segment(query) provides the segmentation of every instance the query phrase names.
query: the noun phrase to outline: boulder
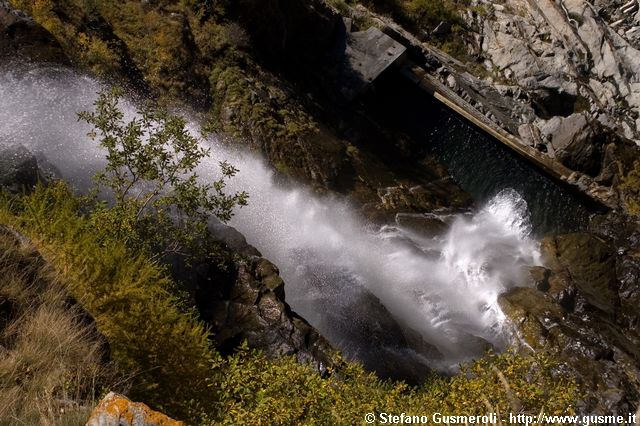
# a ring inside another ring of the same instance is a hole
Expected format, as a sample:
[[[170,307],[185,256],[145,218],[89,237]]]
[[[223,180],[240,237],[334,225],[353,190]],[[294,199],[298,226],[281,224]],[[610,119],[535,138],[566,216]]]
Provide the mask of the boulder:
[[[533,283],[536,288],[541,291],[544,292],[548,291],[550,288],[549,280],[550,270],[541,266],[537,266],[530,268],[530,275]]]
[[[167,416],[159,412],[153,410],[143,403],[133,402],[127,398],[114,392],[110,392],[102,399],[91,415],[85,426],[186,426],[183,422],[174,420]]]
[[[596,236],[585,233],[578,233],[557,236],[551,244],[545,244],[544,257],[552,258],[557,268],[553,276],[567,275],[589,308],[597,309],[609,315],[613,315],[616,307],[620,304],[617,293],[618,287],[615,264],[615,251],[607,242]],[[555,243],[555,252],[551,253],[550,247]]]
[[[523,287],[516,287],[499,297],[499,303],[502,310],[513,323],[517,325],[518,333],[527,345],[536,349],[541,349],[545,347],[554,328],[562,321],[564,314],[561,308],[548,296],[536,289]]]
[[[224,244],[235,252],[245,256],[262,256],[258,250],[247,242],[246,237],[236,229],[223,223],[215,217],[211,217],[209,220],[208,229],[213,237]]]
[[[429,237],[442,236],[448,231],[449,227],[444,221],[435,215],[431,214],[407,213],[397,213],[395,217],[395,223],[400,227],[417,233],[421,235]]]
[[[572,170],[583,172],[595,177],[600,171],[603,146],[603,131],[596,126],[590,124],[585,114],[576,113],[565,117],[556,116],[540,126],[541,136],[548,141],[547,148],[550,155]]]
[[[46,183],[47,179],[46,175],[40,167],[37,158],[27,149],[21,145],[16,146],[0,147],[0,187],[4,188],[13,193],[27,192],[33,188],[38,182]]]
[[[437,181],[409,187],[403,184],[396,186],[386,187],[377,189],[377,193],[380,200],[380,206],[385,210],[389,212],[432,212],[440,210],[452,209],[456,210],[470,205],[470,197],[465,193],[460,190],[452,179],[448,177]]]

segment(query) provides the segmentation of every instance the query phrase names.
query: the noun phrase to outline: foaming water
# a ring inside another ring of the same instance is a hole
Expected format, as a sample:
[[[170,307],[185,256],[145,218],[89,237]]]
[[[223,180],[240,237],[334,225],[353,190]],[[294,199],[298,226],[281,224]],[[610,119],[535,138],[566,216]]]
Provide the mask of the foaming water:
[[[285,281],[288,302],[349,356],[363,361],[368,368],[386,370],[391,375],[398,370],[396,363],[411,359],[415,368],[449,369],[462,361],[479,354],[489,345],[500,348],[507,344],[509,337],[503,328],[504,318],[497,302],[498,295],[508,288],[525,284],[523,266],[541,264],[537,242],[532,238],[526,202],[513,190],[503,190],[478,211],[462,215],[437,217],[448,224],[447,231],[437,234],[426,234],[399,226],[374,227],[365,223],[346,202],[330,197],[317,197],[302,187],[286,188],[278,185],[271,170],[255,155],[232,149],[214,139],[209,139],[212,154],[199,169],[202,178],[217,177],[219,160],[226,159],[241,170],[230,184],[230,190],[247,190],[250,195],[249,206],[239,210],[231,223],[246,236],[247,240],[278,266]],[[86,190],[93,174],[105,164],[104,153],[86,135],[90,128],[76,120],[76,112],[91,109],[101,84],[63,68],[16,68],[0,71],[0,144],[21,144],[42,155],[81,190]],[[125,105],[128,115],[134,114],[134,108]]]

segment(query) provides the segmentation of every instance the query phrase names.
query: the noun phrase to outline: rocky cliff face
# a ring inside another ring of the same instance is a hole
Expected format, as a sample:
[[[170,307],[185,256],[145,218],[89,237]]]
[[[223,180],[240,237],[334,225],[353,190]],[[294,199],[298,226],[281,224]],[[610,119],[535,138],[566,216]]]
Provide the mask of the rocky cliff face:
[[[462,39],[467,51],[454,58],[422,41],[426,34],[411,34],[389,19],[375,14],[359,6],[350,11],[351,16],[367,19],[410,48],[412,61],[493,126],[504,129],[541,156],[569,170],[565,179],[582,191],[612,207],[630,209],[627,194],[620,185],[634,167],[634,160],[639,158],[640,78],[638,39],[638,5],[634,2],[590,3],[582,0],[537,2],[522,0],[507,3],[484,0],[474,0],[469,7],[458,11],[465,23]]]
[[[574,0],[513,1],[503,5],[483,0],[474,2],[476,7],[465,14],[468,22],[476,31],[478,41],[476,54],[480,56],[486,69],[493,72],[496,78],[502,78],[507,85],[515,86],[532,99],[536,117],[520,117],[523,123],[543,127],[550,118],[584,112],[590,121],[597,121],[629,139],[640,141],[640,54],[638,40],[640,20],[637,2],[632,2],[624,9],[620,1],[611,2]]]
[[[634,151],[633,158],[639,157],[633,142],[640,144],[640,46],[638,42],[640,14],[637,2],[589,2],[581,0],[561,1],[548,0],[536,1],[521,0],[502,4],[479,0],[463,16],[474,34],[475,42],[470,45],[471,51],[487,76],[484,81],[491,85],[515,107],[506,119],[494,118],[511,129],[521,140],[572,170],[583,172],[600,184],[616,188],[620,178],[630,170],[629,151]]]
[[[11,7],[6,0],[0,1],[0,58],[16,58],[29,59],[39,61],[43,61],[66,62],[66,57],[62,48],[51,34],[27,15]]]

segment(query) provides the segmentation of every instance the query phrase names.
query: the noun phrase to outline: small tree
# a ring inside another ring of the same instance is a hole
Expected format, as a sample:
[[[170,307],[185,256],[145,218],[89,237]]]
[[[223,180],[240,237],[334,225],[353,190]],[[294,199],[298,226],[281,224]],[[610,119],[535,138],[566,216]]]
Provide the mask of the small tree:
[[[97,184],[95,194],[105,189],[113,195],[113,205],[109,208],[106,202],[100,203],[94,215],[96,226],[108,227],[133,248],[154,250],[160,256],[201,247],[208,235],[207,222],[212,215],[225,222],[232,218],[235,206],[246,206],[248,197],[247,192],[225,193],[226,181],[239,171],[225,161],[220,163],[222,176],[212,183],[202,183],[194,170],[210,152],[201,145],[201,139],[192,135],[186,128],[186,121],[161,109],[149,107],[139,110],[137,116],[126,122],[120,106],[121,90],[101,91],[95,103],[95,111],[78,113],[79,119],[85,121],[94,127],[88,135],[107,151],[107,164],[104,170],[94,177]]]

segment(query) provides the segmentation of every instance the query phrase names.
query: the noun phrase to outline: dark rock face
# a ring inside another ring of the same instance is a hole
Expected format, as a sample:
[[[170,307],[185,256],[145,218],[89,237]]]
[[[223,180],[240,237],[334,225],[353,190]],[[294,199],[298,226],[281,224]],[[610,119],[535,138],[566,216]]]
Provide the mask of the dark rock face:
[[[344,31],[344,26],[341,16],[325,2],[321,0],[300,1],[296,0],[240,0],[232,3],[230,12],[238,19],[249,32],[258,51],[264,59],[272,63],[284,62],[289,64],[293,63],[316,62],[332,48],[337,36]]]
[[[49,178],[39,165],[38,159],[31,152],[21,145],[17,146],[5,147],[0,146],[0,186],[5,188],[12,193],[28,192],[39,182],[46,183]]]
[[[246,340],[250,347],[262,350],[268,356],[273,358],[285,355],[295,355],[299,362],[310,363],[323,374],[339,363],[335,349],[310,325],[293,311],[285,301],[284,283],[276,266],[264,258],[254,255],[249,255],[243,259],[237,259],[221,265],[214,260],[199,262],[193,265],[187,266],[183,259],[174,259],[172,271],[177,280],[184,284],[191,295],[204,321],[211,325],[214,340],[222,353],[231,353],[239,345]],[[243,250],[247,253],[258,252],[249,245]]]
[[[19,11],[12,8],[7,1],[3,0],[0,3],[0,58],[6,57],[14,59],[17,58],[39,61],[48,61],[62,63],[66,63],[67,59],[61,47],[50,33],[27,16]]]
[[[500,303],[505,313],[513,322],[523,341],[534,349],[546,349],[557,355],[584,385],[588,393],[581,408],[584,412],[621,413],[630,412],[640,396],[640,335],[638,325],[640,318],[637,307],[640,302],[640,264],[637,260],[640,234],[636,225],[618,216],[612,215],[595,220],[593,233],[578,233],[545,238],[541,246],[549,269],[536,268],[531,271],[533,281],[537,288],[517,288],[501,296]]]

